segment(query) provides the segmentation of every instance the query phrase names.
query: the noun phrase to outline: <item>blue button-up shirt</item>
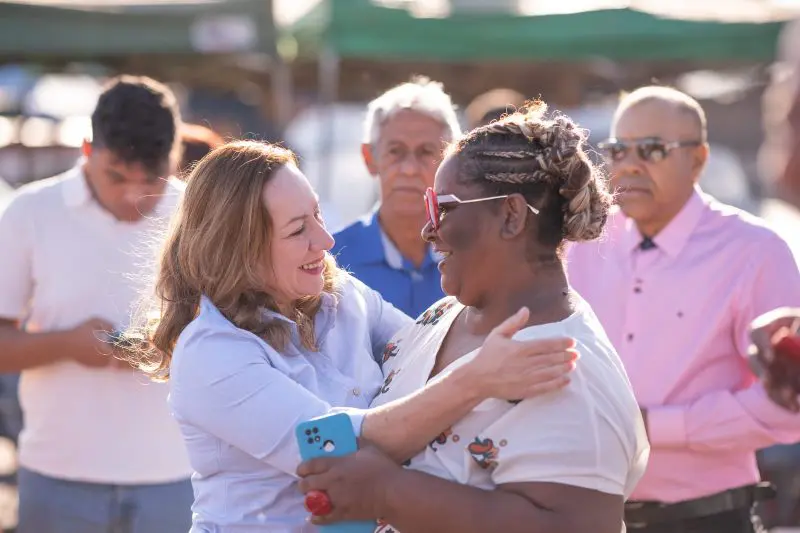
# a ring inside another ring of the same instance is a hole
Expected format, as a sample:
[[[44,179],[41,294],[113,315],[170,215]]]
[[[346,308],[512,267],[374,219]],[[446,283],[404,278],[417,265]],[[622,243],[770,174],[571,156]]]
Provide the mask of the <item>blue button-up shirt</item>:
[[[366,284],[380,293],[383,298],[407,314],[414,317],[419,316],[433,304],[444,296],[441,286],[440,273],[437,266],[438,259],[432,249],[426,254],[422,265],[418,268],[401,254],[379,226],[377,209],[334,235],[336,242],[333,252],[337,257],[337,262]]]
[[[301,460],[294,433],[297,424],[317,416],[343,410],[349,414],[358,436],[364,412],[382,384],[382,373],[376,361],[392,334],[412,320],[379,297],[378,293],[349,276],[339,297],[325,294],[314,324],[320,352],[310,352],[301,345],[295,324],[281,315],[265,311],[265,320],[284,320],[292,329],[292,340],[281,354],[263,340],[229,322],[209,300],[203,297],[199,314],[181,333],[174,352],[171,367],[169,405],[182,433],[194,472],[192,479],[195,496],[192,533],[295,532],[316,530],[305,522],[308,515],[296,485],[295,471]]]

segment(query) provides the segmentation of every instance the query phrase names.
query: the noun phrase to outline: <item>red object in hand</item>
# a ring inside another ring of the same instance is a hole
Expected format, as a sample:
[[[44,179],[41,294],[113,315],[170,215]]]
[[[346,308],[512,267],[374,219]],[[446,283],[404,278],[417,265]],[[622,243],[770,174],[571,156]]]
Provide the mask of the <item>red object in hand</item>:
[[[782,328],[776,332],[772,339],[773,349],[775,353],[778,357],[787,358],[800,362],[800,335],[793,334],[789,328]]]
[[[305,507],[312,515],[319,516],[324,516],[328,514],[332,511],[332,502],[325,492],[317,490],[310,490],[305,496]]]

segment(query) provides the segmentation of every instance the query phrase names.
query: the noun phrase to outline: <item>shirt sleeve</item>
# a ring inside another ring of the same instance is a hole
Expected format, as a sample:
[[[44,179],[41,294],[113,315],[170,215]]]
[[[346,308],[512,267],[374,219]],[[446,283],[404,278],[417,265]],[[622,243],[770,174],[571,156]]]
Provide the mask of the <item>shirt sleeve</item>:
[[[716,391],[703,396],[688,405],[663,406],[647,409],[648,434],[653,447],[687,448],[699,450],[731,449],[754,450],[780,443],[792,443],[800,440],[800,417],[774,404],[752,374],[743,388],[736,391]],[[759,244],[759,248],[752,253],[753,258],[740,286],[738,306],[734,309],[734,348],[743,359],[748,355],[750,325],[755,318],[768,311],[785,306],[800,307],[800,273],[797,261],[784,240],[775,237]]]
[[[16,320],[22,319],[29,304],[33,289],[32,268],[33,227],[30,215],[31,210],[26,201],[27,196],[17,194],[14,198],[0,213],[0,250],[3,258],[0,262],[0,318]]]
[[[383,299],[379,293],[358,281],[360,291],[365,296],[372,349],[374,358],[380,365],[385,346],[397,332],[409,324],[413,323],[413,319]]]
[[[262,344],[237,332],[216,331],[189,340],[180,348],[183,352],[179,362],[173,365],[171,376],[170,406],[176,419],[192,425],[211,434],[250,455],[290,475],[294,475],[301,460],[295,436],[295,426],[314,417],[336,412],[344,412],[350,416],[355,434],[360,435],[365,410],[350,408],[334,408],[270,365]]]
[[[589,384],[582,378],[560,391],[524,401],[512,408],[467,445],[468,452],[481,467],[492,468],[492,479],[497,485],[525,482],[549,482],[581,487],[619,495],[625,494],[635,448],[616,425],[605,416],[599,403],[593,402],[587,394]]]

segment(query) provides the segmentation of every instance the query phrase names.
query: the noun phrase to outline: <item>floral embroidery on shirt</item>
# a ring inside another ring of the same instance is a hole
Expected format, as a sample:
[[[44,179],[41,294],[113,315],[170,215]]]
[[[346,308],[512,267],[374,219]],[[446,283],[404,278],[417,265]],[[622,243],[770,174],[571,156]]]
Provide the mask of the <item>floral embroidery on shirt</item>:
[[[389,358],[397,356],[399,352],[399,345],[400,341],[399,339],[396,341],[387,343],[383,351],[382,360],[383,364],[387,362]]]
[[[497,460],[499,455],[499,450],[490,438],[482,439],[476,436],[475,440],[468,445],[468,451],[479,466],[484,469],[492,469],[496,468],[498,464]]]
[[[400,369],[393,369],[386,377],[383,385],[380,392],[383,394],[389,393],[391,383],[395,376],[399,373]]]
[[[373,533],[400,533],[384,520],[380,518],[377,522],[377,526]]]
[[[444,314],[455,304],[451,301],[440,303],[436,308],[430,308],[423,313],[415,323],[423,326],[436,325]]]
[[[447,442],[449,437],[452,442],[458,442],[461,438],[457,435],[453,435],[452,428],[448,428],[448,429],[444,431],[432,441],[429,444],[430,448],[435,452],[439,449],[434,445],[444,446]]]

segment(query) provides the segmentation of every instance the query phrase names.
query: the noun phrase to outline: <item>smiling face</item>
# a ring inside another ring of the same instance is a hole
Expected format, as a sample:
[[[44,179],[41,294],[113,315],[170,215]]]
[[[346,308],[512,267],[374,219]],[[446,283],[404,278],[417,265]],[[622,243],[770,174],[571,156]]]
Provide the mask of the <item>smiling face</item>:
[[[438,230],[434,230],[429,221],[422,230],[423,239],[432,244],[435,250],[445,257],[439,264],[442,288],[445,293],[457,297],[464,305],[476,305],[497,281],[496,273],[504,270],[503,262],[508,253],[501,248],[503,240],[499,238],[502,231],[503,212],[491,203],[505,201],[500,199],[483,202],[456,205],[439,204],[440,220]],[[434,190],[438,196],[453,195],[464,201],[488,196],[477,186],[465,184],[458,179],[459,167],[457,156],[447,156],[435,176]]]
[[[382,209],[390,212],[395,215],[422,219],[425,213],[424,206],[420,199],[428,187],[432,186],[436,170],[442,158],[443,141],[447,130],[444,124],[425,114],[412,110],[401,110],[392,115],[382,124],[378,141],[373,145],[363,145],[363,154],[370,173],[380,178]]]
[[[648,235],[653,236],[670,222],[691,196],[707,157],[707,145],[673,149],[660,161],[643,161],[635,149],[628,149],[625,155],[609,162],[612,188],[618,192],[618,203],[625,214],[634,220],[642,231]],[[649,100],[633,104],[620,113],[612,127],[612,136],[623,142],[633,142],[654,137],[666,143],[677,141],[694,141],[700,139],[701,134],[695,121],[684,111],[669,102],[660,100]]]
[[[321,216],[318,199],[306,177],[293,165],[283,165],[265,186],[263,192],[263,201],[272,221],[272,228],[267,255],[264,261],[267,266],[265,276],[269,291],[280,305],[288,305],[302,298],[321,294],[324,286],[324,259],[327,251],[333,247],[334,240],[326,229]]]

